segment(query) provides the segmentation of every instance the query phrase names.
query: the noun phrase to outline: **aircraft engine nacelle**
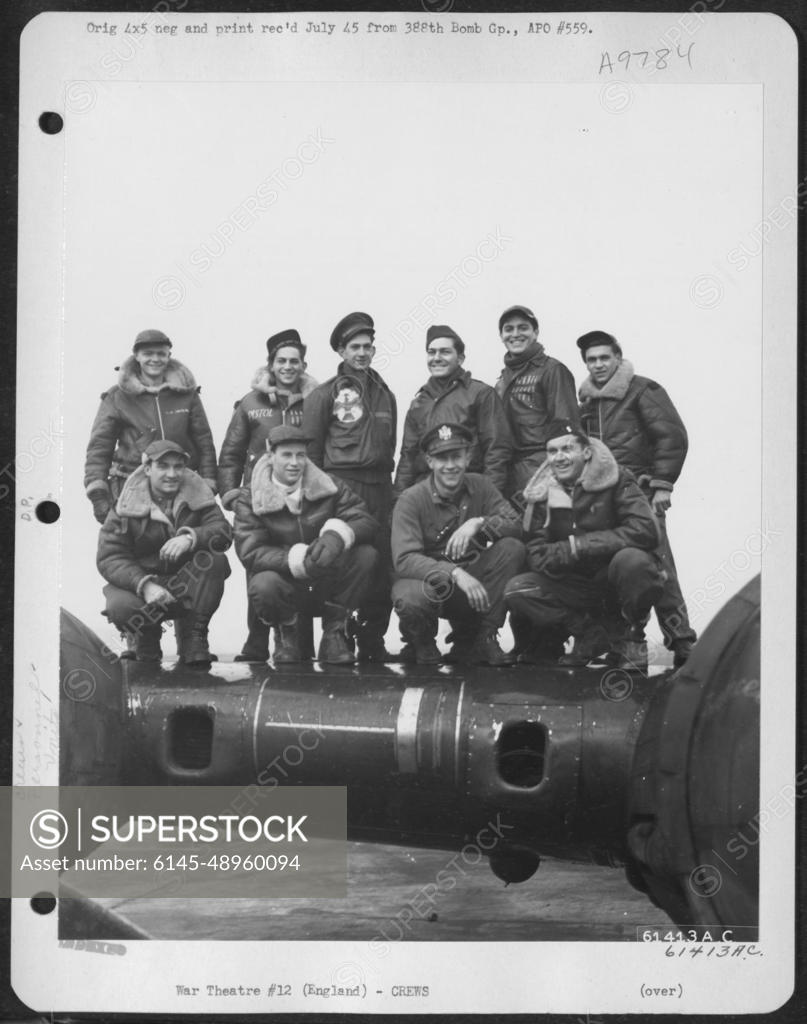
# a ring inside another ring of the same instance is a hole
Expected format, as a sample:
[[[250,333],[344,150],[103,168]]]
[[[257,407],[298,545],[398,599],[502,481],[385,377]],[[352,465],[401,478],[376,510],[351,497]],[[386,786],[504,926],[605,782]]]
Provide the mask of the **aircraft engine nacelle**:
[[[542,855],[626,866],[628,877],[682,927],[757,924],[758,856],[748,856],[728,879],[716,858],[738,829],[755,819],[759,802],[759,579],[732,599],[704,633],[686,667],[651,678],[607,669],[516,668],[507,670],[401,666],[284,666],[214,663],[206,673],[181,666],[112,662],[97,637],[66,611],[62,623],[62,785],[347,785],[350,839],[455,850],[482,834],[495,837],[487,851],[494,873],[507,881],[523,881],[535,872]],[[89,700],[71,700],[65,681],[100,661],[108,668]]]

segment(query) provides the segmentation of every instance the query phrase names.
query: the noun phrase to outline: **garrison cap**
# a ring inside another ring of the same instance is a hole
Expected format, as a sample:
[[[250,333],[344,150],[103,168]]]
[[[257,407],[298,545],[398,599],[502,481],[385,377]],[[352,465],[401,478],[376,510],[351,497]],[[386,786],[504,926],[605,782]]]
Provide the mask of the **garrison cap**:
[[[426,341],[426,348],[428,349],[429,344],[433,341],[440,338],[448,338],[453,340],[458,354],[464,354],[464,343],[460,336],[450,327],[446,325],[434,325],[427,328]]]
[[[443,423],[432,428],[421,438],[420,447],[428,456],[469,446],[473,443],[474,438],[472,432],[466,427],[460,424],[452,423]]]
[[[282,331],[270,336],[266,343],[269,362],[273,359],[278,349],[285,346],[292,346],[298,348],[303,358],[306,352],[306,347],[302,342],[299,332],[295,329],[291,328]]]
[[[346,345],[352,338],[359,334],[366,333],[375,338],[374,321],[369,314],[362,312],[353,312],[341,319],[333,329],[330,339],[331,348],[336,352],[342,346]]]
[[[143,452],[141,458],[143,463],[155,460],[168,453],[174,453],[183,456],[186,461],[190,461],[190,455],[178,444],[169,440],[157,440],[148,445]]]
[[[545,435],[547,442],[553,440],[569,435],[579,439],[586,437],[585,433],[581,430],[571,421],[567,419],[557,419],[550,422],[545,429]]]
[[[584,361],[587,350],[591,347],[605,345],[612,346],[615,350],[617,354],[621,354],[621,348],[615,337],[608,333],[600,330],[594,330],[583,335],[577,339],[576,344],[580,350]]]
[[[141,347],[153,345],[166,345],[171,347],[172,343],[168,337],[162,331],[155,329],[148,329],[140,332],[136,337],[133,346],[133,352]]]
[[[506,309],[501,315],[499,319],[499,331],[501,332],[504,323],[510,318],[516,315],[522,316],[528,320],[537,331],[538,327],[538,322],[537,318],[531,309],[523,305],[514,305]]]
[[[270,430],[268,436],[268,445],[272,450],[280,444],[293,443],[298,443],[307,445],[311,439],[307,437],[301,428],[289,425],[279,425]]]

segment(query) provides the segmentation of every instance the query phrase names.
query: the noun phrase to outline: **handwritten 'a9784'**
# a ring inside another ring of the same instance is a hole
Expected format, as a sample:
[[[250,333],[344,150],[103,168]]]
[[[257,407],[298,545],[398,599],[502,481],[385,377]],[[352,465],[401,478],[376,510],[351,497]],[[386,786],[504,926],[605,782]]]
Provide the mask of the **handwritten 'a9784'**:
[[[694,41],[683,52],[679,43],[674,51],[670,48],[662,48],[639,51],[622,50],[613,61],[611,55],[608,51],[602,52],[599,73],[611,73],[620,68],[628,70],[632,67],[634,71],[645,69],[649,71],[656,71],[665,70],[675,64],[678,59],[686,61],[692,70],[692,53],[694,46]]]

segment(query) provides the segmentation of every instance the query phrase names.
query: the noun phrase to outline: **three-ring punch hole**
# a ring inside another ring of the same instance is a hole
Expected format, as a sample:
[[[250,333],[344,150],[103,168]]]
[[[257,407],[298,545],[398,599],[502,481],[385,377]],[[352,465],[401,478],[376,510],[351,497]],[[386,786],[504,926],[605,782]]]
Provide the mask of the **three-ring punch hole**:
[[[43,500],[36,505],[35,510],[35,515],[40,522],[48,524],[54,523],[60,518],[60,506],[55,502],[51,500]]]
[[[51,894],[46,892],[42,892],[37,894],[30,899],[30,904],[33,911],[38,914],[43,915],[49,914],[55,909],[57,901],[55,897]]]
[[[38,123],[40,128],[44,133],[52,135],[58,134],[62,129],[64,124],[62,116],[56,112],[50,111],[45,111],[40,115]]]

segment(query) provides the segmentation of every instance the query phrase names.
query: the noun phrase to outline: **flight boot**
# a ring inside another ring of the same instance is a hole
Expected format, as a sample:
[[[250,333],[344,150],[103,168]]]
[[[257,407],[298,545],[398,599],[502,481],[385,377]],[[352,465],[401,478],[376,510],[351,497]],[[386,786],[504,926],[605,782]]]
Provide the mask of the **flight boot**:
[[[633,624],[627,628],[623,635],[617,643],[615,648],[618,655],[618,659],[613,667],[626,672],[633,672],[646,675],[648,668],[648,651],[644,631],[644,626]]]
[[[247,638],[240,653],[233,658],[235,662],[267,662],[269,657],[269,627],[260,621],[249,629]]]
[[[419,610],[405,607],[397,608],[402,636],[406,638],[406,643],[399,657],[402,662],[423,665],[432,665],[439,664],[442,660],[442,655],[435,641],[436,619],[430,619]]]
[[[508,667],[514,664],[517,656],[511,652],[504,652],[499,645],[497,630],[477,637],[464,656],[464,663],[471,665],[488,665],[492,667]]]
[[[517,662],[520,664],[556,667],[563,664],[562,659],[566,656],[564,644],[550,644],[540,641],[536,641],[517,655]]]
[[[521,641],[521,645],[517,644],[512,653],[517,654],[517,660],[519,664],[554,666],[558,665],[565,652],[565,630],[539,628],[534,629],[528,642]]]
[[[323,635],[319,645],[317,661],[329,664],[351,664],[355,663],[355,657],[350,645],[348,637],[348,625],[349,611],[343,607],[326,601],[324,606],[322,618]]]
[[[390,660],[404,664],[435,665],[447,660],[447,655],[442,655],[433,637],[420,636],[409,638],[402,647],[400,652],[397,656],[393,656]]]
[[[367,622],[354,623],[353,634],[356,640],[357,658],[358,663],[374,663],[379,664],[398,659],[390,654],[385,647],[384,634],[379,632],[379,627]]]
[[[583,669],[592,662],[597,662],[609,654],[613,645],[613,641],[602,623],[589,615],[582,615],[572,628],[572,636],[575,642],[568,654],[561,654],[556,663],[561,667],[565,669]],[[617,628],[618,634],[626,628],[624,619]]]
[[[383,637],[375,637],[359,636],[357,639],[357,660],[361,663],[376,663],[378,664],[396,660],[386,649]]]
[[[299,624],[298,616],[296,615],[286,623],[281,623],[275,627],[275,641],[272,658],[275,665],[298,663],[303,660],[301,650]]]
[[[133,636],[133,642],[135,658],[138,662],[145,662],[158,663],[162,661],[161,638],[162,630],[159,624],[143,625]]]
[[[418,665],[434,665],[439,664],[442,660],[442,656],[440,651],[436,644],[434,637],[415,635],[411,638],[411,643],[414,650],[415,662]]]
[[[176,620],[177,634],[179,642],[179,659],[181,663],[193,668],[208,669],[213,659],[208,644],[208,634],[209,618],[191,615],[185,618]]]
[[[117,657],[119,661],[132,660],[136,660],[136,655],[135,634],[126,630],[120,626],[116,626],[121,640],[122,648]],[[101,615],[109,620],[109,617],[106,609],[102,609]]]

